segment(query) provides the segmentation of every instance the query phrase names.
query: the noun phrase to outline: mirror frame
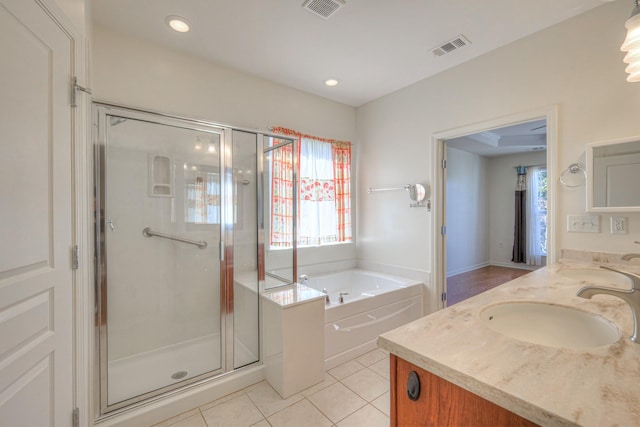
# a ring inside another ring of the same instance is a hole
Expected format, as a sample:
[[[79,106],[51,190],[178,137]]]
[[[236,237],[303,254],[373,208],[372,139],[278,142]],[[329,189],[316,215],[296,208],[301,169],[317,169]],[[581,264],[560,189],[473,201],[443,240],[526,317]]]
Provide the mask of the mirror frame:
[[[594,187],[593,165],[594,157],[593,153],[595,148],[612,145],[620,144],[630,142],[640,142],[640,136],[629,137],[586,144],[586,168],[587,172],[586,189],[586,208],[587,212],[640,212],[640,206],[594,206],[594,197],[593,193]]]

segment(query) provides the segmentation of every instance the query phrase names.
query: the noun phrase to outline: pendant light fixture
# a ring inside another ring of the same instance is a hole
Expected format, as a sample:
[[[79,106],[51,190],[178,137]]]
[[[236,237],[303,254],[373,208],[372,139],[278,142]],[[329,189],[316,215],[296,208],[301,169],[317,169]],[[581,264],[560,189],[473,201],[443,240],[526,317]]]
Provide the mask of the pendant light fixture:
[[[634,0],[634,8],[629,19],[626,22],[625,26],[627,29],[627,36],[621,48],[622,51],[627,53],[623,61],[628,64],[625,71],[629,74],[626,81],[633,82],[640,82],[640,11],[639,0]]]

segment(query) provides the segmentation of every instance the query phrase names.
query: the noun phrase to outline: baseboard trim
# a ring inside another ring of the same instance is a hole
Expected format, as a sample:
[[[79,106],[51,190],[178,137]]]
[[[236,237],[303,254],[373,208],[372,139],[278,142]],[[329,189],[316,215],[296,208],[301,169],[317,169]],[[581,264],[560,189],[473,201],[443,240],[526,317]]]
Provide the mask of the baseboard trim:
[[[461,268],[447,272],[447,278],[453,276],[461,274],[472,271],[489,266],[492,264],[489,262],[484,262],[478,264],[466,267]]]

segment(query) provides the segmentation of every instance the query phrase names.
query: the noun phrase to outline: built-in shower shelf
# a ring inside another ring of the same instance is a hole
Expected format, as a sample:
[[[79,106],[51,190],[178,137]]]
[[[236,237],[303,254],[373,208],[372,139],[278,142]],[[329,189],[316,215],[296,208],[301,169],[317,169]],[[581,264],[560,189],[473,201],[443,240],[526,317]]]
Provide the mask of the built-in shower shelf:
[[[154,197],[173,197],[174,194],[173,189],[174,172],[173,174],[173,161],[170,156],[154,153],[149,153],[149,196]]]

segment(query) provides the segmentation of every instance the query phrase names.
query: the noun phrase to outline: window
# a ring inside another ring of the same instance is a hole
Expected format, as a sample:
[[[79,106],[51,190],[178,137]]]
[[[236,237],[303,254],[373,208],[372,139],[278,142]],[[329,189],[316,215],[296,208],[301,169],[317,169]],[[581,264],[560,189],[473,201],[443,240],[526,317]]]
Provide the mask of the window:
[[[350,186],[351,164],[351,143],[303,135],[287,129],[275,128],[274,132],[297,136],[298,140],[299,172],[298,177],[298,219],[297,223],[298,247],[320,246],[352,241],[351,222],[351,195]],[[271,165],[271,221],[270,244],[271,248],[291,246],[287,237],[290,228],[292,215],[292,182],[287,168],[291,169],[291,150],[273,150],[282,152],[274,155]]]
[[[542,265],[541,257],[547,254],[547,172],[546,167],[529,167],[529,175],[527,192],[529,196],[527,214],[527,263],[531,265]]]
[[[186,189],[186,201],[185,205],[186,211],[186,222],[196,224],[220,224],[220,183],[219,174],[204,171],[194,172],[190,170],[185,172],[187,184]],[[197,170],[197,166],[193,165],[193,171]],[[202,164],[199,169],[203,169]]]

